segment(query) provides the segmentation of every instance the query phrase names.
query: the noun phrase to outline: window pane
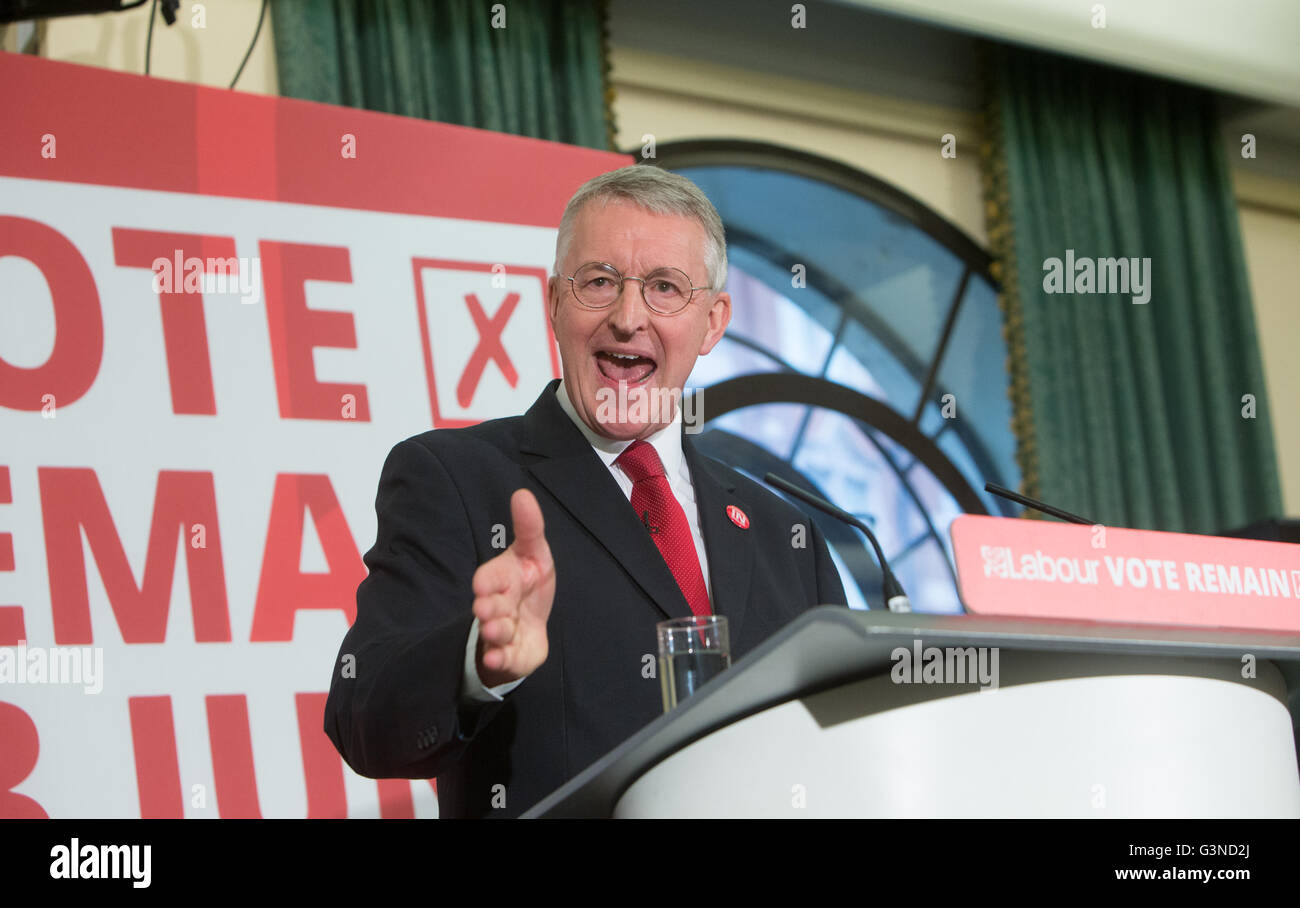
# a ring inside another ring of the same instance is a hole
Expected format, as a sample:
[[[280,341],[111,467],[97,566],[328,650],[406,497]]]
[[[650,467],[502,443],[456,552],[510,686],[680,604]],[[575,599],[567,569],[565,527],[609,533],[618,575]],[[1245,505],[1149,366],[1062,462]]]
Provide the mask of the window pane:
[[[932,399],[938,401],[944,393],[954,393],[958,416],[965,431],[974,435],[986,459],[984,466],[985,479],[1010,487],[1018,486],[1020,476],[1015,461],[1015,439],[1011,431],[1012,409],[1008,394],[1007,354],[1002,332],[1002,320],[994,288],[982,279],[971,278],[938,372],[938,381]]]
[[[833,353],[826,378],[888,403],[897,411],[910,415],[920,394],[920,383],[899,362],[878,339],[857,322],[850,322],[845,328],[841,343]]]
[[[831,336],[841,321],[843,310],[839,302],[829,297],[814,285],[808,285],[806,279],[800,282],[804,285],[796,287],[793,281],[795,274],[783,259],[772,260],[764,257],[762,253],[775,251],[765,247],[755,250],[744,245],[744,240],[729,235],[728,252],[730,273],[733,267],[758,280],[775,292],[786,296]],[[732,283],[729,275],[728,288]]]
[[[931,537],[924,543],[897,559],[891,559],[891,567],[908,596],[914,611],[929,613],[959,613],[963,611],[948,565],[947,557],[942,547]]]
[[[982,501],[990,514],[1012,516],[1019,513],[1019,507],[984,490],[986,479],[970,455],[958,432],[950,429],[937,437],[936,443],[939,448],[953,463]]]
[[[708,422],[707,429],[716,428],[731,432],[760,445],[782,460],[789,461],[800,427],[808,407],[791,403],[770,403],[736,410]],[[756,470],[760,480],[765,470]],[[704,412],[707,417],[707,391]]]
[[[761,254],[788,269],[791,263],[805,264],[811,284],[817,272],[832,276],[839,289],[859,299],[879,332],[897,334],[892,340],[905,362],[925,364],[933,357],[946,314],[964,267],[947,248],[907,220],[861,196],[805,176],[764,168],[732,166],[703,166],[677,169],[697,183],[717,208],[727,228],[729,243]]]
[[[793,461],[793,467],[819,486],[832,503],[862,519],[874,530],[887,558],[926,530],[924,520],[902,486],[898,476],[859,427],[855,420],[834,411],[818,408],[813,413]]]
[[[884,433],[874,429],[870,429],[871,434],[876,443],[882,447],[900,471],[906,471],[916,459],[912,452],[895,442]]]
[[[950,528],[952,521],[963,512],[951,494],[923,464],[918,463],[905,474],[908,482],[920,500],[943,544],[945,550],[951,559],[952,555]]]
[[[832,333],[812,318],[789,298],[773,291],[767,285],[738,268],[732,267],[729,271],[728,286],[732,301],[732,318],[727,333],[743,338],[775,353],[795,369],[811,374],[820,374],[833,340]]]
[[[708,355],[699,357],[686,383],[687,388],[703,388],[740,375],[777,371],[781,367],[768,356],[724,336]],[[707,394],[704,403],[707,408]]]

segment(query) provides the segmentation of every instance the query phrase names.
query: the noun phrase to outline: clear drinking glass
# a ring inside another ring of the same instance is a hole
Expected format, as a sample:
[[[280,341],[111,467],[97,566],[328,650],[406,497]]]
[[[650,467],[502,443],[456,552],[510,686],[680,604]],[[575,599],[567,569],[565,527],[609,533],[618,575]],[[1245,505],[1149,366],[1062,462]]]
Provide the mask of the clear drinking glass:
[[[731,665],[727,618],[723,616],[711,615],[674,619],[656,624],[659,653],[659,672],[664,712],[668,712],[709,680]]]

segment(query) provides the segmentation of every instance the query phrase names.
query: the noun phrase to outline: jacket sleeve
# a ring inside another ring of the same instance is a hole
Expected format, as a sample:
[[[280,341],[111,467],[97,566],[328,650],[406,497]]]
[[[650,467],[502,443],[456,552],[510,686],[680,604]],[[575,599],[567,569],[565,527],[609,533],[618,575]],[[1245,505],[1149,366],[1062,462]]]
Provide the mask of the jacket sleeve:
[[[417,439],[409,439],[392,448],[382,469],[376,501],[377,538],[363,559],[370,572],[357,589],[357,618],[342,642],[325,708],[325,732],[355,772],[371,778],[429,778],[442,773],[500,708],[499,703],[464,706],[460,701],[465,649],[473,620],[471,580],[478,564],[469,517],[458,489],[436,454]]]

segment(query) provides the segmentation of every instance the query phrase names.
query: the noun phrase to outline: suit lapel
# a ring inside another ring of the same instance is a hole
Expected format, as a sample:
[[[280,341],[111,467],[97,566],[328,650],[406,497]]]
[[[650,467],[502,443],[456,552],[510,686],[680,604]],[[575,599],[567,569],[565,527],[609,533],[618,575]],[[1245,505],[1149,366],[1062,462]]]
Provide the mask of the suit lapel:
[[[754,534],[771,528],[742,527],[733,522],[726,509],[732,504],[747,516],[755,513],[736,494],[736,487],[723,469],[697,451],[688,436],[683,436],[683,450],[691,473],[699,516],[701,534],[704,540],[710,573],[714,613],[728,617],[730,639],[737,640],[748,602],[751,576],[756,547]]]
[[[692,613],[666,562],[609,471],[559,404],[555,394],[559,381],[553,380],[525,415],[521,451],[539,456],[534,462],[524,464],[529,471],[557,500],[619,563],[651,599],[666,618],[689,617]]]

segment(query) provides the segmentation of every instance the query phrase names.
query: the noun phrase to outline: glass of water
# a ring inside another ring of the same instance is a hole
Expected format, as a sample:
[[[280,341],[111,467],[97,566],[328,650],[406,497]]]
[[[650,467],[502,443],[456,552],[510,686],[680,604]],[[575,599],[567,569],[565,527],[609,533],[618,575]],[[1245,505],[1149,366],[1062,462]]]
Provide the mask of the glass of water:
[[[678,703],[691,695],[702,685],[731,665],[727,618],[722,616],[710,615],[674,619],[656,624],[659,653],[659,670],[664,712],[672,710]]]

